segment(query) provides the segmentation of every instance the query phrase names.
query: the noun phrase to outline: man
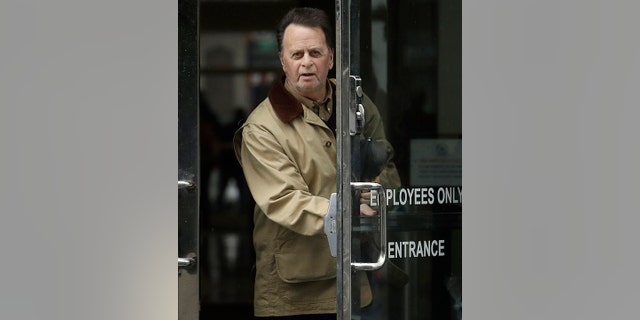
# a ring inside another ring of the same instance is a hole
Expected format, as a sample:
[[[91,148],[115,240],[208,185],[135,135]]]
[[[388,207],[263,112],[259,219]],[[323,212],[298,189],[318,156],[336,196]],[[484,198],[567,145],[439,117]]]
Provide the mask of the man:
[[[295,8],[285,15],[280,24],[277,34],[280,60],[284,74],[272,87],[267,98],[256,107],[235,135],[234,144],[236,155],[242,166],[249,187],[256,203],[254,214],[254,246],[256,253],[256,272],[254,298],[254,312],[257,317],[284,317],[281,319],[336,319],[336,259],[331,256],[324,230],[324,217],[327,213],[330,195],[336,191],[336,141],[335,82],[326,77],[334,65],[334,52],[332,24],[323,11],[311,8]],[[365,134],[375,140],[385,139],[384,132],[378,111],[369,99],[365,97],[367,123]],[[371,300],[370,290],[361,299],[366,306]]]

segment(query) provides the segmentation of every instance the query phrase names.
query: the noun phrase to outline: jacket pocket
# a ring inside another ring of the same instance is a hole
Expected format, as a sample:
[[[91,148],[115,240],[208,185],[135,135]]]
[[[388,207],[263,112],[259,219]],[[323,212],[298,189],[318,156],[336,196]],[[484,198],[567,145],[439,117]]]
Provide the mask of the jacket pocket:
[[[281,241],[275,254],[276,267],[278,275],[285,283],[296,283],[331,279],[336,277],[336,259],[330,253],[326,236],[322,235],[314,236],[304,236],[296,234]]]

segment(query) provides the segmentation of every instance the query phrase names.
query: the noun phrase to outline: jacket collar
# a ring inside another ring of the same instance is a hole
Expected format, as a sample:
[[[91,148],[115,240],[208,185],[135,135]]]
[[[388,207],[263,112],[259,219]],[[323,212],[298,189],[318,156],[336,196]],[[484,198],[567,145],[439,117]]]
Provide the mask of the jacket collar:
[[[286,123],[288,123],[299,116],[304,113],[302,103],[295,98],[292,94],[285,89],[285,75],[282,74],[270,90],[268,94],[268,98],[275,112],[280,120]],[[335,94],[335,85],[333,81],[329,81],[332,87],[334,96]]]

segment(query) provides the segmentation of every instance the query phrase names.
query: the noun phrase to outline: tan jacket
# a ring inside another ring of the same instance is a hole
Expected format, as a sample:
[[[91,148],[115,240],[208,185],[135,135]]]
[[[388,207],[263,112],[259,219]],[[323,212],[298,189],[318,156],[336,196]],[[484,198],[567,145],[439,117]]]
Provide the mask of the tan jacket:
[[[234,149],[243,169],[249,187],[255,201],[253,238],[256,255],[256,273],[254,297],[255,316],[276,316],[317,313],[336,313],[336,259],[330,255],[327,239],[324,233],[324,217],[327,213],[330,194],[336,191],[336,139],[332,131],[316,114],[296,100],[284,87],[281,79],[274,86],[265,100],[257,106],[234,136]],[[367,135],[375,139],[384,138],[384,132],[378,111],[366,97]]]

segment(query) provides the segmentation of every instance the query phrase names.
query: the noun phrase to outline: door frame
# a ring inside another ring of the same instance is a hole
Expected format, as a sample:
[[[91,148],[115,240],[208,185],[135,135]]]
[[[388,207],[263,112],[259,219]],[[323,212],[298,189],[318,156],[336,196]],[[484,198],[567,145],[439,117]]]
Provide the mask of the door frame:
[[[178,7],[178,114],[178,261],[178,320],[199,320],[200,307],[199,288],[199,200],[200,193],[199,172],[199,118],[198,114],[199,96],[199,45],[198,41],[199,27],[198,20],[199,0],[178,0]]]

